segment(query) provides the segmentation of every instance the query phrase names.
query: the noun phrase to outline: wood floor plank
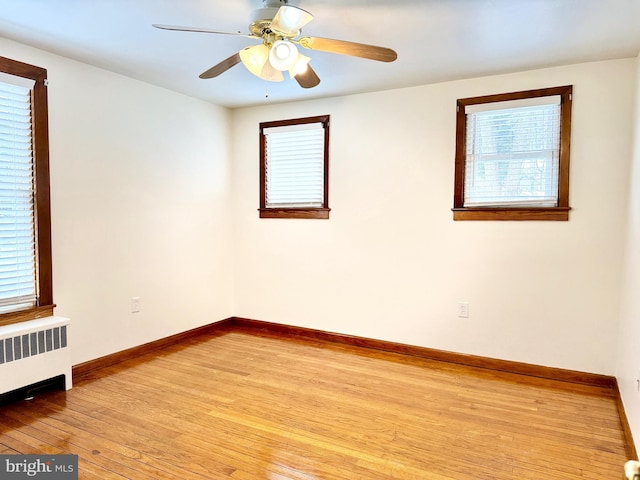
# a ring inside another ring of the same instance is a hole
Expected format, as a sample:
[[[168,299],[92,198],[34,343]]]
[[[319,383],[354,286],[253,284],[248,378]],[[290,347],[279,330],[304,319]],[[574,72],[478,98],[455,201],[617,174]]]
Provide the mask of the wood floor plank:
[[[80,478],[188,480],[348,480],[357,479],[508,480],[539,479],[564,480],[621,478],[626,449],[614,394],[610,389],[510,374],[313,339],[280,338],[274,334],[232,330],[222,335],[202,335],[100,370],[78,380],[71,391],[45,393],[30,401],[0,407],[0,453],[73,453],[79,455]]]

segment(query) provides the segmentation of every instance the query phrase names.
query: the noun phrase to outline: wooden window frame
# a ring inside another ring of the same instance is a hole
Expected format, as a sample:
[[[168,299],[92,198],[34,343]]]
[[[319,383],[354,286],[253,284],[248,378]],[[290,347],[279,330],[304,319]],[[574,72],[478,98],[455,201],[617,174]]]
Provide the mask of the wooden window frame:
[[[569,183],[572,85],[468,98],[457,100],[455,172],[453,220],[536,220],[567,221],[569,217]],[[466,158],[466,121],[465,106],[472,105],[542,97],[559,95],[561,112],[558,184],[558,199],[557,206],[551,207],[464,207],[464,190]]]
[[[328,219],[330,210],[328,201],[329,195],[328,185],[329,183],[329,137],[330,115],[317,116],[300,118],[266,122],[261,122],[259,126],[260,133],[259,138],[260,160],[260,199],[259,218],[286,218],[309,219]],[[324,164],[323,179],[324,186],[323,203],[322,207],[300,207],[270,208],[266,207],[266,138],[263,131],[268,128],[304,124],[310,123],[322,123],[324,131],[324,156],[323,160]]]
[[[36,283],[37,293],[37,302],[36,307],[0,314],[0,325],[15,323],[53,315],[53,310],[55,306],[53,302],[51,233],[49,151],[48,120],[48,104],[46,80],[48,75],[46,69],[3,57],[0,57],[0,71],[5,73],[30,79],[35,81],[32,100],[33,148],[35,183],[35,223],[37,252],[36,257],[37,279]]]

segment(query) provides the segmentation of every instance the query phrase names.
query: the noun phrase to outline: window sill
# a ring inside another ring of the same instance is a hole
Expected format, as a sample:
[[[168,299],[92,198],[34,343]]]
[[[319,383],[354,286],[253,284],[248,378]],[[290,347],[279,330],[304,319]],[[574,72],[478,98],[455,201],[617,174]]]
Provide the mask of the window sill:
[[[329,208],[259,208],[259,218],[288,218],[311,219],[328,219],[330,210]]]
[[[570,207],[530,208],[499,208],[476,207],[472,208],[453,208],[453,220],[458,221],[473,220],[488,221],[568,221]]]
[[[17,311],[0,314],[0,326],[23,322],[31,320],[53,316],[53,312],[55,305],[49,305],[45,306],[39,306]]]

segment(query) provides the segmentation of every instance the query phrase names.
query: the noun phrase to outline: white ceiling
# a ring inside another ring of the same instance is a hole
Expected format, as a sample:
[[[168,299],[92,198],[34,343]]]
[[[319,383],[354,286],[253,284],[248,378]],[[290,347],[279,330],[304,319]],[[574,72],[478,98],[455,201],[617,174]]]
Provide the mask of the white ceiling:
[[[198,75],[220,61],[256,41],[240,36],[165,31],[152,28],[152,23],[205,27],[223,31],[248,33],[250,12],[262,6],[262,0],[0,0],[0,36],[225,106],[234,107],[341,95],[433,83],[450,80],[588,61],[636,56],[640,50],[640,0],[290,0],[290,4],[306,9],[314,15],[314,20],[304,28],[304,35],[334,38],[389,47],[397,51],[399,59],[391,64],[321,52],[304,51],[321,80],[320,86],[306,91],[288,79],[281,83],[268,83],[252,75],[240,64],[215,79],[201,80]]]

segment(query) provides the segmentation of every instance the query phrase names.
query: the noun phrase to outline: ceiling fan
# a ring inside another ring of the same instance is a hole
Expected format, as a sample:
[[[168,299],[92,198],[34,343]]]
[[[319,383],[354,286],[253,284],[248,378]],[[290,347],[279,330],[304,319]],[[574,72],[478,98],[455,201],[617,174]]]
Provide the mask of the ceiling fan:
[[[252,11],[249,34],[225,32],[205,28],[152,24],[158,29],[243,36],[251,39],[262,40],[262,43],[244,48],[199,75],[203,79],[214,78],[242,62],[249,71],[263,80],[277,82],[285,80],[283,72],[288,71],[291,78],[295,79],[302,88],[311,88],[317,86],[321,81],[309,63],[311,59],[298,51],[297,44],[305,49],[341,54],[379,61],[390,62],[396,60],[397,54],[393,49],[341,40],[307,36],[300,36],[302,28],[314,18],[310,13],[300,8],[288,4],[288,0],[263,0],[263,8]]]

